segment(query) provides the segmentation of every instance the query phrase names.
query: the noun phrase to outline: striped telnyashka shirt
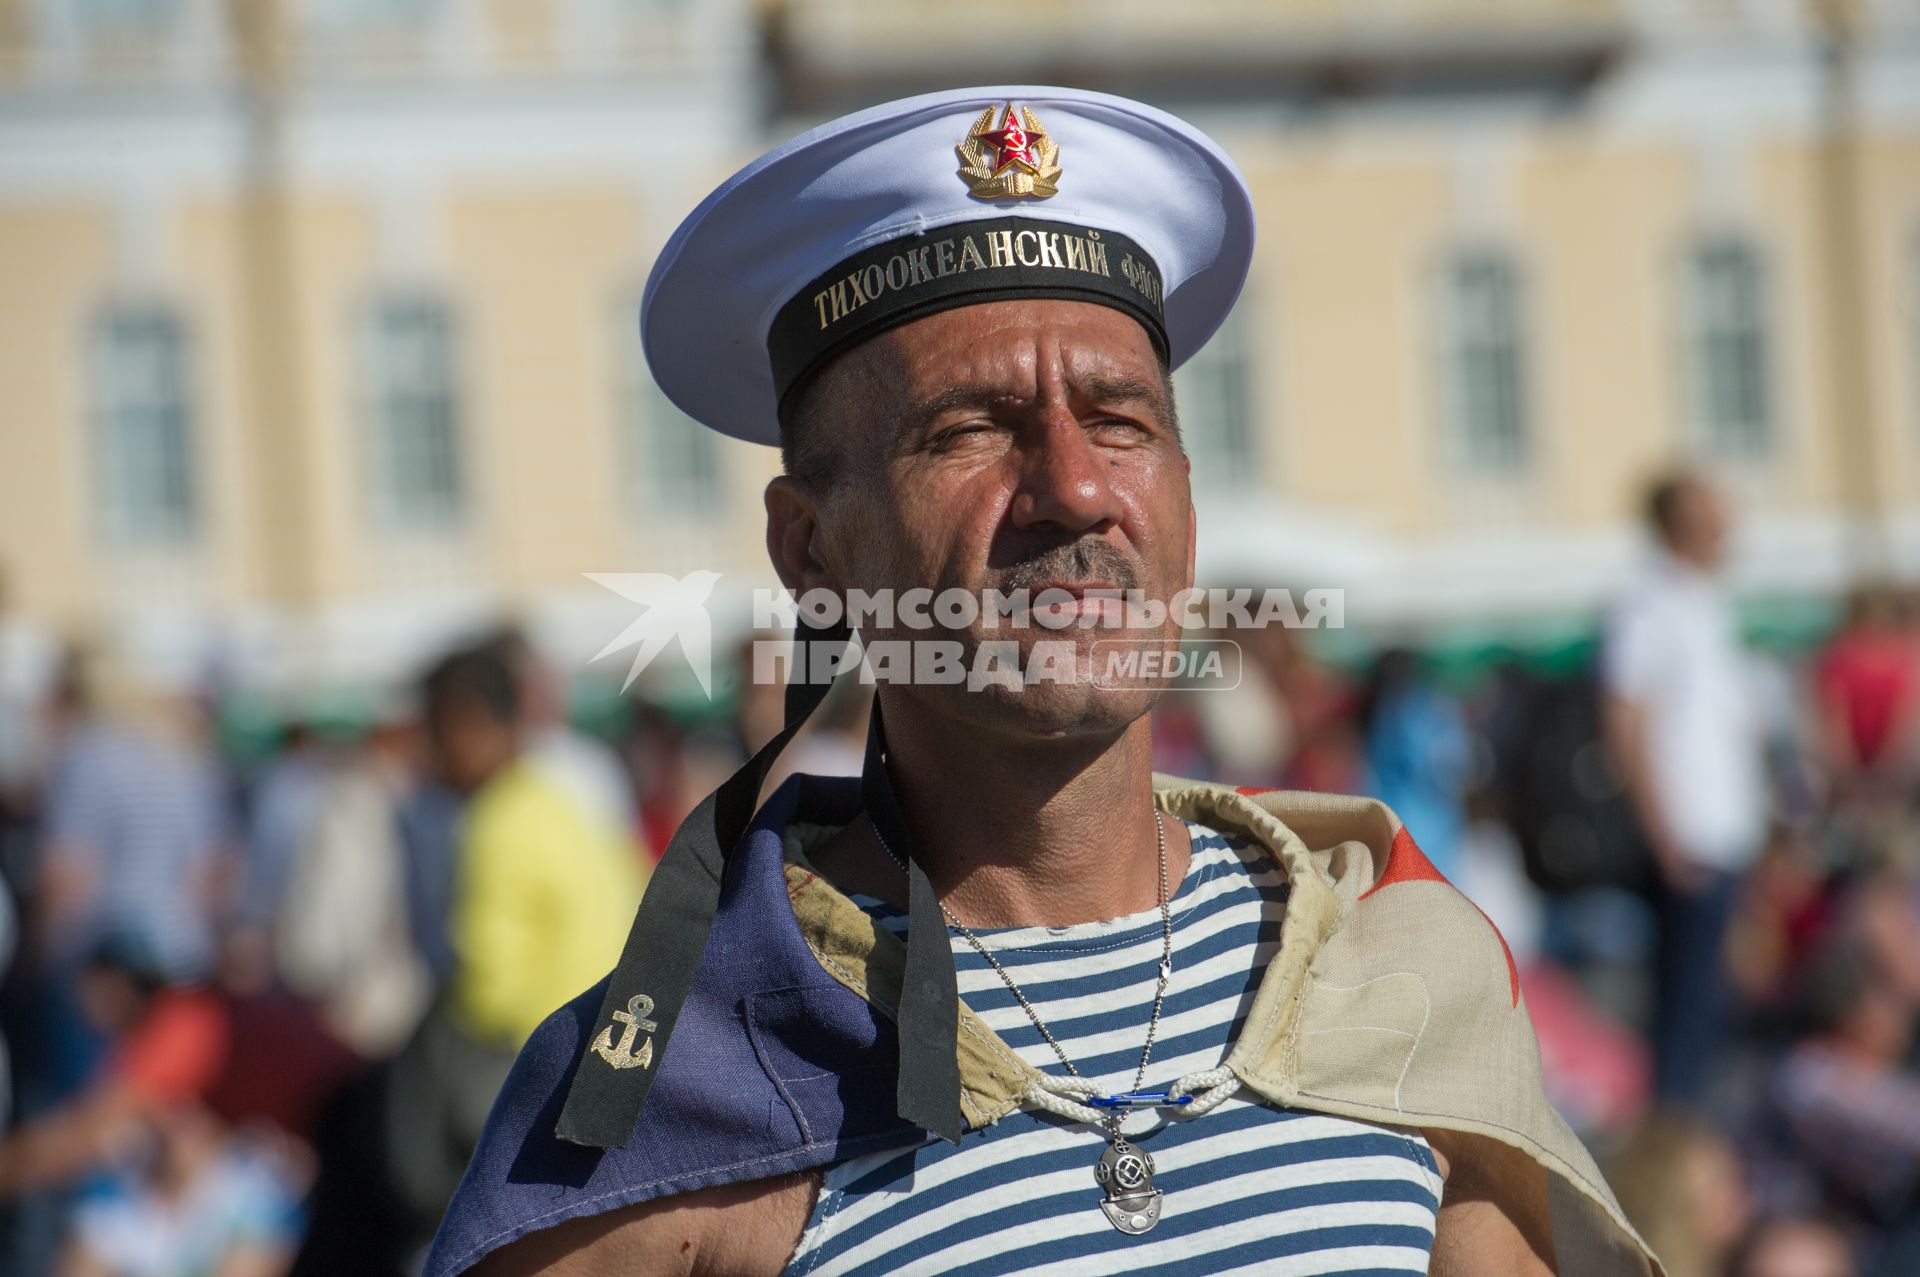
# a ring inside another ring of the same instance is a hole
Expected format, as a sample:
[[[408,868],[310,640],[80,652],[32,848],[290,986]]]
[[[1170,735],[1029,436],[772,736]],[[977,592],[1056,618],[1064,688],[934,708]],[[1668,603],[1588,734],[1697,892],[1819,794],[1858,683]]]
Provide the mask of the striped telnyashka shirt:
[[[1132,1115],[1123,1129],[1155,1162],[1155,1187],[1165,1194],[1161,1222],[1144,1236],[1124,1235],[1106,1221],[1093,1171],[1106,1143],[1101,1130],[1026,1108],[953,1146],[944,1142],[854,1158],[828,1170],[788,1276],[1043,1273],[1052,1274],[1397,1274],[1426,1273],[1442,1187],[1432,1152],[1418,1132],[1269,1106],[1244,1091],[1197,1118],[1164,1109]],[[1264,852],[1192,823],[1193,861],[1172,902],[1174,964],[1145,1085],[1151,1089],[1220,1064],[1237,1036],[1279,939],[1288,886],[1282,872]],[[1030,927],[976,932],[1014,978],[1080,1072],[1114,1093],[1131,1088],[1149,1021],[1163,944],[1158,908],[1109,921],[1060,928]],[[961,996],[1029,1064],[1057,1076],[1065,1070],[1003,982],[958,932],[953,945]],[[905,916],[874,899],[855,898],[892,930],[904,932]]]

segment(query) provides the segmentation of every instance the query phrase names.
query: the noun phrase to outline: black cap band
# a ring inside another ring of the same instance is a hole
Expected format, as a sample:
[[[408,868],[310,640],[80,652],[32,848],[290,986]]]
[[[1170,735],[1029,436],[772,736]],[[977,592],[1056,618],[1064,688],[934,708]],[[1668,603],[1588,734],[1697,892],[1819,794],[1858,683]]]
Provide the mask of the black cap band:
[[[886,242],[860,251],[807,284],[777,312],[767,338],[777,395],[781,401],[813,369],[867,337],[906,322],[961,305],[1036,297],[1089,301],[1123,310],[1144,325],[1163,363],[1168,357],[1162,277],[1158,264],[1134,241],[1121,233],[1056,221],[1011,216],[957,224]]]

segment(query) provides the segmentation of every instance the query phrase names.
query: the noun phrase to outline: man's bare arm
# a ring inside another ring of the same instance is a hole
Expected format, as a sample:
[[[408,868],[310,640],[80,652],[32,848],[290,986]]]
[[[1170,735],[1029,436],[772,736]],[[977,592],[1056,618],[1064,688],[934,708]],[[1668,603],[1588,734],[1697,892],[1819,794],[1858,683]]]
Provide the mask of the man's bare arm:
[[[655,1277],[774,1277],[786,1267],[805,1227],[820,1182],[817,1175],[803,1174],[717,1187],[576,1220],[542,1230],[495,1252],[471,1271],[471,1277],[605,1277],[609,1273],[644,1273]]]
[[[116,1148],[122,1146],[143,1115],[144,1107],[135,1092],[121,1081],[110,1079],[45,1115],[20,1126],[0,1142],[0,1202],[24,1192],[70,1181],[107,1160]]]
[[[1558,1273],[1548,1205],[1547,1170],[1524,1153],[1488,1137],[1441,1130],[1425,1131],[1447,1180],[1438,1219],[1430,1273],[1435,1277],[1553,1277]]]

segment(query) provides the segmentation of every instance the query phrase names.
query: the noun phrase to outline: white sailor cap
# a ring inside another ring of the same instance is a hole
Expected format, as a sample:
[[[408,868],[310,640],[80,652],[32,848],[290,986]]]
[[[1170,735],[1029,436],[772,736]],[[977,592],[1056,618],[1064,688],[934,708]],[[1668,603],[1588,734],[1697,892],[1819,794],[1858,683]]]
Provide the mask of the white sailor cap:
[[[1188,123],[1154,108],[1115,96],[1054,87],[990,87],[946,91],[884,104],[829,122],[773,150],[727,180],[683,221],[654,264],[641,307],[642,342],[656,383],[679,408],[716,431],[755,442],[776,443],[781,399],[837,354],[887,328],[951,307],[1011,298],[1056,297],[1105,303],[1139,319],[1170,368],[1190,357],[1222,323],[1242,288],[1254,244],[1254,217],[1244,179],[1220,148]]]

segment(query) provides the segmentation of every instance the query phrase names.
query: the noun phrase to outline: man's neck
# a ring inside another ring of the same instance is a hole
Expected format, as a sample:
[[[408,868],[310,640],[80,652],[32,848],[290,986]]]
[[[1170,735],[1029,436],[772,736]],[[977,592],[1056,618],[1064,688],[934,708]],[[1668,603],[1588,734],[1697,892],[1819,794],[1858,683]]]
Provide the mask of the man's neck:
[[[947,907],[968,926],[1065,925],[1108,919],[1156,907],[1162,890],[1152,792],[1149,719],[1142,717],[1112,738],[1025,741],[967,733],[903,707],[888,713],[889,774],[913,842],[912,850]],[[1182,881],[1189,859],[1189,841],[1179,820],[1165,819],[1168,894]],[[873,889],[873,862],[860,866],[857,845],[877,841],[864,821],[840,851],[839,864]],[[880,895],[903,903],[904,880],[894,869]]]

